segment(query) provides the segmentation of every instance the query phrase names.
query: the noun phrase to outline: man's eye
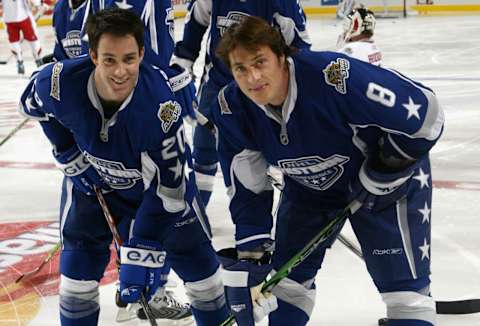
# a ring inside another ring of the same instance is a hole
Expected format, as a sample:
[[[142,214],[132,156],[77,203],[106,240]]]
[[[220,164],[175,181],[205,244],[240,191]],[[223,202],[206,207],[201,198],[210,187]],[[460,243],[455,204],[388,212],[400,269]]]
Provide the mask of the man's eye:
[[[259,60],[258,59],[255,63],[255,66],[258,67],[262,66],[265,62],[265,60],[263,59]]]

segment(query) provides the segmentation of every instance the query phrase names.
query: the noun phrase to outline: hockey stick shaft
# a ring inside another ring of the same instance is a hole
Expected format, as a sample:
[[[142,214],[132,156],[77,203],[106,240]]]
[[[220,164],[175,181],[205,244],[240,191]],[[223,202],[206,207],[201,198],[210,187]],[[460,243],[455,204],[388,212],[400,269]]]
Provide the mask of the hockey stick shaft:
[[[436,301],[436,310],[437,314],[444,314],[448,315],[453,314],[471,314],[480,312],[480,299],[469,299],[467,300],[438,301]],[[341,234],[336,238],[349,249],[358,257],[363,260],[364,259],[360,248],[359,248],[349,240]]]
[[[283,279],[287,277],[295,267],[302,263],[316,248],[327,240],[339,230],[343,225],[347,218],[356,212],[360,208],[362,204],[355,200],[351,203],[332,220],[294,256],[287,262],[268,280],[263,284],[261,292],[264,293],[270,291],[274,287]],[[229,326],[234,324],[235,320],[234,315],[230,315],[225,321],[220,324],[220,326]]]
[[[121,238],[117,228],[115,219],[112,214],[111,214],[107,204],[101,191],[97,186],[95,189],[96,195],[101,207],[108,225],[110,229],[114,239],[117,248],[120,248],[122,244]],[[146,316],[149,321],[151,326],[157,326],[157,324],[149,305],[143,293],[140,293],[140,303],[145,312]]]
[[[48,253],[47,257],[34,269],[31,271],[24,273],[17,278],[15,282],[16,283],[20,282],[20,281],[37,273],[38,272],[53,258],[60,248],[61,244],[61,242],[60,241],[55,244],[55,245]]]
[[[1,146],[6,142],[17,132],[29,121],[29,118],[24,118],[24,120],[23,120],[12,130],[0,141],[0,146]]]

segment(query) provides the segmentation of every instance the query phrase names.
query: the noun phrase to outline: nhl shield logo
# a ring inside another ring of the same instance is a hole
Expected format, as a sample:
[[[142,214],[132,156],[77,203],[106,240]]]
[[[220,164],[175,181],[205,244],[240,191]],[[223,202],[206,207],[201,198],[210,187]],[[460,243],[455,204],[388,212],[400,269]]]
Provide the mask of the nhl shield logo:
[[[224,32],[232,25],[241,23],[245,18],[249,16],[248,14],[241,12],[236,11],[232,11],[227,14],[227,16],[218,16],[217,19],[217,23],[216,25],[220,32],[220,35],[223,36]]]
[[[173,123],[179,120],[181,113],[181,107],[179,103],[175,101],[166,101],[168,102],[161,103],[159,109],[158,114],[157,114],[161,122],[162,130],[166,133],[168,132]]]
[[[346,82],[349,77],[349,61],[343,58],[339,58],[335,61],[332,61],[323,71],[324,73],[325,81],[327,84],[335,87],[336,91],[342,94],[346,94],[347,88]]]
[[[322,191],[329,188],[340,178],[344,171],[343,165],[349,161],[349,157],[336,154],[325,159],[318,156],[303,157],[295,159],[279,160],[278,165],[283,173],[287,175],[299,183],[304,185],[309,188]]]

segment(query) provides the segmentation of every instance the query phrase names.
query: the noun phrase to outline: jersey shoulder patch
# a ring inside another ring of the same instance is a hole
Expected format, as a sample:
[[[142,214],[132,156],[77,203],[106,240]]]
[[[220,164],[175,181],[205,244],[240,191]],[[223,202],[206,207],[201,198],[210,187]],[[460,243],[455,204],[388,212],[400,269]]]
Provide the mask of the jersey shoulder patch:
[[[334,61],[331,61],[323,70],[325,82],[329,85],[334,87],[336,91],[342,94],[347,94],[347,80],[349,77],[350,63],[347,59],[343,58],[338,58]]]
[[[175,101],[170,100],[166,102],[160,103],[159,108],[157,115],[161,122],[161,126],[164,133],[168,133],[172,125],[180,119],[182,109],[179,103]]]
[[[227,89],[228,85],[225,85],[220,91],[217,97],[220,108],[220,112],[222,115],[227,114],[232,114],[232,112],[229,107],[228,103],[225,97],[225,90]]]
[[[63,64],[62,62],[58,62],[53,65],[51,76],[50,79],[51,86],[50,84],[50,96],[57,100],[58,101],[60,101],[60,74],[63,69]]]

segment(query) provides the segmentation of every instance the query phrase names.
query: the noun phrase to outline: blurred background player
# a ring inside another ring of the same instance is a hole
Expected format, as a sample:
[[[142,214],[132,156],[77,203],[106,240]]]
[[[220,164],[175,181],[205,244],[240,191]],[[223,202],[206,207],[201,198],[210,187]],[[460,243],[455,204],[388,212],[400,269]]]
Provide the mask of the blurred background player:
[[[192,71],[194,62],[199,56],[202,38],[206,31],[209,31],[208,36],[204,71],[198,93],[199,105],[199,111],[208,118],[210,114],[210,107],[215,100],[219,91],[233,79],[230,70],[213,54],[223,34],[231,25],[241,22],[244,18],[252,15],[261,17],[278,29],[288,44],[300,49],[309,48],[311,44],[306,29],[306,18],[303,10],[297,0],[267,0],[263,1],[253,0],[240,1],[236,0],[194,0],[189,5],[182,42],[176,44],[173,61]],[[215,139],[211,130],[201,125],[197,124],[194,131],[194,147],[193,151],[194,167],[198,187],[203,201],[206,207],[212,193],[218,160],[215,145]]]
[[[373,38],[376,22],[374,13],[367,8],[361,7],[355,9],[344,18],[343,31],[339,36],[337,43],[337,52],[344,53],[352,57],[375,65],[380,66],[382,62],[382,55]]]
[[[123,1],[99,0],[60,0],[55,4],[53,19],[53,26],[56,34],[54,53],[54,60],[61,60],[75,58],[80,55],[88,53],[88,39],[84,29],[88,16],[93,14],[105,8],[118,7],[131,10],[141,18],[145,28],[145,51],[143,61],[161,68],[169,75],[172,84],[179,88],[191,79],[189,72],[185,71],[180,67],[169,67],[174,45],[174,22],[173,9],[170,0]],[[153,297],[151,303],[156,318],[181,319],[191,316],[189,304],[183,304],[174,296],[172,291],[166,290],[164,285],[167,281],[170,268],[167,257],[163,272],[162,280],[157,292]],[[133,316],[120,308],[116,321],[125,321]],[[120,300],[117,292],[117,303],[122,309],[125,305]],[[142,309],[138,311],[139,318],[146,319]],[[188,116],[188,108],[184,107],[182,114]],[[190,98],[185,100],[191,103],[196,99]],[[183,91],[182,95],[178,93],[177,96],[183,96]]]
[[[43,11],[41,0],[2,0],[3,12],[3,20],[6,26],[10,48],[17,61],[17,70],[18,74],[24,74],[25,71],[21,46],[21,32],[24,40],[26,40],[30,45],[33,57],[37,66],[41,65],[40,55],[42,50],[37,35],[35,18],[33,16],[31,7],[33,7],[39,16]]]
[[[22,112],[39,121],[44,132],[53,145],[53,153],[59,167],[65,173],[61,201],[61,225],[62,247],[60,265],[61,276],[60,293],[60,319],[63,326],[92,326],[97,324],[99,311],[98,292],[99,283],[110,257],[111,234],[94,192],[94,186],[105,190],[105,199],[117,221],[117,226],[123,241],[120,251],[120,294],[123,302],[137,302],[141,293],[153,301],[158,288],[162,286],[166,251],[173,268],[184,282],[187,294],[191,301],[191,309],[198,325],[217,325],[227,314],[217,258],[209,240],[201,228],[193,202],[196,189],[193,172],[187,176],[185,170],[190,150],[185,141],[181,110],[192,103],[173,94],[171,85],[165,73],[159,68],[143,62],[144,24],[132,11],[115,8],[108,8],[88,17],[85,27],[89,37],[89,55],[48,65],[33,77],[22,96]],[[188,88],[188,84],[181,84],[182,88]]]

